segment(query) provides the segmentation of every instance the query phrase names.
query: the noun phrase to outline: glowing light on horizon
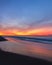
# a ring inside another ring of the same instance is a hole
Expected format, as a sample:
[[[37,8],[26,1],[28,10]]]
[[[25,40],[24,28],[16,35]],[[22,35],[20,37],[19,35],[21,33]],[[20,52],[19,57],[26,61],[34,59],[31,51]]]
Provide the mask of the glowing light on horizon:
[[[10,30],[8,31],[9,30],[6,31],[2,30],[4,31],[0,31],[0,35],[48,35],[52,34],[52,28],[40,28],[38,29],[34,29],[25,31],[21,31],[14,29],[16,30]]]
[[[3,35],[2,31],[1,33],[0,31],[0,35]]]

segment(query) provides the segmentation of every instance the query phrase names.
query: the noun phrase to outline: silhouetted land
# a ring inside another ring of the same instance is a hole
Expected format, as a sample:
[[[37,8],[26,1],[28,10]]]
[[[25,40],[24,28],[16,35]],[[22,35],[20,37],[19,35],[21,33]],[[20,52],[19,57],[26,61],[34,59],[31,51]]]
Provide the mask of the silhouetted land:
[[[0,41],[7,41],[4,37],[0,36]]]
[[[34,58],[26,56],[13,53],[7,52],[3,52],[5,51],[0,50],[0,65],[52,65],[52,63],[45,60],[40,59],[36,58]]]

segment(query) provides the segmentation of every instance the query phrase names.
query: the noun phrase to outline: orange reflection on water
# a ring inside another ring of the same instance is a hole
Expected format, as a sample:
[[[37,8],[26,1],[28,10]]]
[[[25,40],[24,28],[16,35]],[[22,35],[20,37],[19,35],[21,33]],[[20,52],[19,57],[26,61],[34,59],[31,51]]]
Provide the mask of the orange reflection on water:
[[[35,54],[47,57],[50,57],[51,59],[52,55],[52,50],[50,49],[44,48],[43,46],[43,49],[40,43],[40,46],[36,45],[28,45],[28,48],[29,52],[33,54],[34,55]],[[49,45],[48,43],[47,47]]]

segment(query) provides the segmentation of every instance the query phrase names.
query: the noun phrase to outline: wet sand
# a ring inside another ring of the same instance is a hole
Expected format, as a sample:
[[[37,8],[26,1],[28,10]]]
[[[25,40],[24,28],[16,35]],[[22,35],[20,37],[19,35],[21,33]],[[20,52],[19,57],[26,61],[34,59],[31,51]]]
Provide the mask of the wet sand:
[[[35,58],[23,55],[13,53],[7,52],[0,50],[0,65],[52,65],[52,63],[45,60],[39,59],[40,58]]]

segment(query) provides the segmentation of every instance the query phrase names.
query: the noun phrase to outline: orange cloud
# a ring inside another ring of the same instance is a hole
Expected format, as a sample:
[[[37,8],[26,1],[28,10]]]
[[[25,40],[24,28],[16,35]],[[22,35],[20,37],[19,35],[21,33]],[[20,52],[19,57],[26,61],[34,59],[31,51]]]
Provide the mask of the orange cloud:
[[[28,34],[31,35],[47,35],[52,34],[52,28],[42,28],[38,29],[35,29],[28,31]]]
[[[50,27],[46,27],[48,28],[44,28],[34,29],[27,29],[26,31],[20,30],[22,31],[15,29],[4,30],[0,31],[0,35],[47,35],[52,34],[52,28]]]

